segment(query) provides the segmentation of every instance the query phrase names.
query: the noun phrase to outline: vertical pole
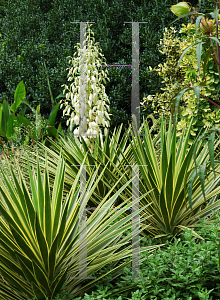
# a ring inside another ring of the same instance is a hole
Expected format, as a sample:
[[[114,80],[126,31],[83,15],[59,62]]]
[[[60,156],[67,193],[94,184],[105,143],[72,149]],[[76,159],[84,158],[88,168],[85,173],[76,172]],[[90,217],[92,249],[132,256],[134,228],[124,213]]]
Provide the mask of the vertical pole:
[[[139,63],[140,65],[139,56],[139,23],[148,23],[146,22],[124,22],[127,23],[132,23],[132,84],[131,103],[132,125],[132,135],[136,137],[135,131],[135,127],[138,132],[140,128],[140,101],[139,96],[140,98],[139,89]],[[140,272],[140,252],[139,229],[140,225],[139,214],[136,213],[139,211],[139,203],[134,203],[137,198],[139,198],[139,165],[133,165],[132,168],[132,272],[132,278],[140,278],[139,274]],[[137,135],[140,135],[139,131]]]
[[[134,203],[139,196],[139,166],[137,165],[133,165],[132,168],[132,278],[135,278],[139,277],[140,271],[140,250],[139,231],[140,223],[139,214],[136,213],[139,211],[139,203]]]
[[[71,277],[74,279],[96,279],[96,277],[87,277],[87,231],[86,208],[87,202],[86,183],[86,179],[87,175],[86,168],[87,165],[83,165],[82,168],[80,175],[80,198],[79,221],[79,260],[78,264],[79,268],[79,277]]]
[[[80,26],[80,76],[80,101],[79,110],[80,114],[79,131],[79,135],[85,136],[86,135],[87,127],[87,64],[86,51],[87,47],[85,42],[86,40],[86,23],[81,21]],[[81,138],[80,136],[80,140],[81,142]]]
[[[132,84],[131,107],[133,135],[136,137],[134,127],[136,127],[138,131],[140,127],[140,110],[139,87],[139,23],[149,23],[147,22],[123,22],[126,23],[132,23]],[[139,231],[140,221],[138,212],[139,210],[139,204],[134,202],[139,196],[139,165],[132,165],[132,270],[134,271],[132,274],[132,278],[139,278],[140,268],[140,250]],[[83,50],[84,43],[86,39],[86,22],[80,22],[80,45],[81,47],[80,58],[80,122],[79,135],[84,135],[87,130],[87,74],[86,51]],[[87,201],[83,199],[80,208],[80,212],[79,249],[79,274],[80,274],[79,278],[91,278],[87,276],[87,233],[86,210]],[[82,172],[80,176],[80,193],[81,195],[86,188],[86,171],[83,166]],[[86,198],[86,191],[84,196]]]
[[[139,131],[140,125],[140,113],[139,108],[140,104],[139,93],[139,22],[132,22],[132,95],[131,100],[132,122],[132,132],[135,137],[134,125]],[[136,278],[139,277],[140,271],[140,252],[139,229],[140,225],[139,222],[139,214],[135,213],[139,210],[139,203],[134,204],[135,200],[139,197],[139,166],[135,164],[132,168],[132,278]],[[134,115],[137,119],[135,121]]]
[[[80,175],[80,195],[81,197],[79,215],[79,278],[83,278],[83,279],[87,278],[87,228],[86,215],[86,211],[85,207],[87,203],[86,194],[86,170],[83,165],[82,171]]]
[[[136,116],[137,122],[137,128],[139,131],[140,125],[140,113],[139,108],[140,104],[139,93],[139,23],[137,22],[132,22],[132,90],[131,101],[132,121],[132,127],[133,135],[135,135],[133,125],[134,127],[134,115]]]

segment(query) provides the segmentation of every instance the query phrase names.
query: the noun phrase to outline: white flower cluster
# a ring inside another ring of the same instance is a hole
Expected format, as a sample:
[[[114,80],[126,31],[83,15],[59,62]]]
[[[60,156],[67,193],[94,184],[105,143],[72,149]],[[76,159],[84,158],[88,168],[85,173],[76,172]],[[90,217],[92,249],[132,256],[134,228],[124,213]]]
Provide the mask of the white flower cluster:
[[[99,56],[104,56],[99,51],[97,44],[93,45],[95,38],[90,39],[90,35],[93,34],[88,24],[88,35],[84,43],[88,43],[81,50],[79,42],[77,45],[78,51],[78,57],[75,57],[70,60],[73,66],[69,68],[68,81],[72,81],[75,76],[75,81],[71,84],[69,89],[67,85],[61,85],[65,87],[63,94],[67,91],[66,95],[66,99],[61,105],[61,109],[64,105],[63,115],[70,116],[70,117],[67,121],[67,126],[70,126],[70,131],[72,131],[74,124],[80,126],[74,130],[74,135],[82,135],[88,146],[90,142],[89,138],[96,138],[97,134],[101,133],[99,126],[100,125],[104,127],[104,134],[107,135],[107,129],[110,125],[108,120],[110,120],[107,110],[110,111],[109,106],[105,103],[110,102],[105,92],[105,88],[102,83],[102,79],[106,83],[105,78],[107,78],[108,71],[103,71],[101,64],[102,65],[106,65]],[[75,51],[74,55],[77,54]],[[101,67],[100,70],[97,68]]]

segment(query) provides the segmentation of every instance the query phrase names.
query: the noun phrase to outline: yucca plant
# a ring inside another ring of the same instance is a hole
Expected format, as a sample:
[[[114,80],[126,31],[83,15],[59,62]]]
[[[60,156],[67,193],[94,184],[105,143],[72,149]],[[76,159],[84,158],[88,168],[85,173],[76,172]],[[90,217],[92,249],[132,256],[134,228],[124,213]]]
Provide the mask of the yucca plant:
[[[73,137],[69,136],[67,140],[61,137],[54,142],[51,138],[50,141],[51,148],[39,143],[37,148],[42,150],[38,153],[40,161],[40,166],[44,169],[45,161],[45,152],[47,153],[49,178],[52,186],[55,177],[58,160],[61,149],[65,160],[64,197],[68,193],[77,175],[86,153],[88,152],[85,164],[86,166],[87,178],[91,178],[98,165],[100,164],[100,168],[97,174],[100,174],[104,168],[105,170],[101,179],[98,183],[88,205],[97,207],[100,202],[107,194],[112,187],[123,174],[123,178],[112,192],[112,195],[126,182],[132,178],[132,166],[134,163],[134,156],[131,148],[128,142],[128,136],[124,136],[120,141],[120,136],[123,123],[117,130],[115,129],[111,138],[108,130],[104,142],[103,141],[102,136],[97,136],[96,140],[94,153],[91,153],[86,143],[82,139],[82,150],[80,146],[81,144],[78,137]],[[127,198],[132,196],[132,186],[128,185],[125,189],[119,196],[117,202],[123,201]],[[36,169],[36,151],[27,148],[27,155],[33,167]],[[27,157],[23,155],[20,159],[24,176],[28,179],[27,161]],[[154,124],[150,131],[154,130],[160,120],[153,120]],[[159,147],[158,142],[159,134],[154,141],[155,147]],[[131,128],[129,128],[126,133],[131,135]],[[110,161],[107,168],[104,167]],[[143,127],[142,123],[141,130]]]
[[[129,209],[132,200],[128,198],[115,211],[112,209],[119,194],[130,184],[131,179],[110,198],[111,189],[87,221],[87,232],[85,232],[86,225],[81,223],[82,219],[79,215],[81,206],[85,210],[86,205],[104,172],[108,164],[95,181],[99,167],[87,183],[87,192],[85,198],[85,187],[82,192],[78,183],[83,165],[79,171],[70,190],[63,201],[65,169],[64,159],[60,153],[53,186],[50,188],[47,158],[46,158],[44,170],[40,170],[39,160],[37,166],[37,175],[28,162],[30,189],[27,185],[28,181],[24,179],[19,167],[17,165],[18,175],[17,177],[9,164],[8,169],[11,175],[10,179],[1,167],[1,171],[4,181],[0,179],[0,245],[0,299],[11,300],[20,300],[34,298],[40,300],[53,299],[65,283],[68,292],[72,293],[74,297],[83,293],[89,289],[95,281],[111,273],[115,277],[121,275],[125,266],[129,266],[129,260],[123,263],[122,260],[132,256],[130,240],[131,234],[121,238],[124,233],[131,227],[131,215],[120,219],[124,209]],[[87,257],[80,261],[86,264],[88,276],[112,263],[119,265],[97,279],[86,279],[81,276],[79,267],[80,227],[86,234]],[[140,252],[155,249],[161,245],[141,248]],[[87,153],[81,163],[85,164]],[[136,202],[141,200],[143,194]],[[100,209],[104,207],[110,209]],[[89,280],[88,284],[84,280]]]
[[[214,211],[220,210],[220,201],[218,198],[220,191],[220,175],[217,176],[209,169],[210,164],[208,152],[208,141],[203,147],[201,139],[195,152],[196,163],[197,167],[194,164],[194,150],[199,137],[196,138],[193,144],[189,147],[188,142],[193,119],[178,142],[176,138],[176,125],[172,125],[172,121],[170,117],[169,128],[167,134],[165,129],[166,124],[162,118],[160,136],[161,149],[159,162],[158,160],[149,130],[148,124],[144,122],[144,130],[143,143],[138,136],[134,137],[131,146],[133,152],[141,173],[140,187],[143,192],[154,190],[141,200],[141,207],[151,203],[143,212],[148,216],[152,215],[149,219],[151,224],[144,232],[152,236],[160,237],[170,235],[174,236],[180,234],[183,228],[195,228],[198,218],[205,218],[212,215]],[[215,166],[216,174],[220,174],[220,166]],[[215,140],[214,149],[219,145],[220,141]],[[212,223],[212,217],[208,220]],[[136,133],[138,129],[134,126]]]
[[[197,223],[198,217],[202,218],[211,215],[212,210],[219,210],[219,199],[217,202],[219,191],[219,176],[214,180],[213,174],[208,170],[209,164],[208,145],[202,146],[201,141],[196,149],[195,156],[199,172],[193,164],[195,145],[199,139],[199,135],[192,146],[188,145],[188,134],[191,127],[191,123],[186,134],[184,133],[183,138],[177,140],[176,133],[176,127],[172,127],[171,122],[167,128],[162,116],[161,121],[161,129],[152,141],[150,130],[145,119],[142,124],[140,132],[144,134],[143,141],[139,138],[133,137],[129,144],[126,148],[127,136],[124,136],[119,145],[120,130],[110,139],[108,133],[104,143],[97,138],[94,154],[88,153],[88,159],[85,161],[88,178],[92,177],[96,167],[100,164],[102,171],[107,162],[110,162],[104,174],[91,197],[89,205],[97,207],[100,202],[105,196],[121,176],[125,174],[124,180],[130,180],[132,176],[132,165],[138,164],[140,169],[140,192],[142,193],[154,189],[150,196],[144,198],[140,204],[142,207],[147,204],[152,203],[145,212],[149,215],[155,215],[150,219],[153,225],[149,226],[147,230],[143,231],[143,235],[161,236],[181,234],[181,226],[191,228],[195,228]],[[65,184],[65,192],[68,193],[78,171],[76,164],[81,165],[85,154],[88,148],[84,142],[83,150],[79,149],[79,140],[77,138],[66,141],[60,138],[57,143],[52,144],[53,150],[41,145],[42,150],[46,151],[50,157],[50,177],[52,183],[55,177],[59,153],[62,147],[66,163]],[[119,196],[118,203],[131,196],[133,188],[129,185]],[[28,155],[33,165],[36,165],[35,153],[29,151]],[[42,166],[43,167],[45,163],[45,155],[40,155]],[[220,141],[215,141],[214,147],[215,151],[219,145]],[[123,179],[118,185],[116,191],[122,185]],[[192,203],[193,210],[189,209],[189,203]],[[172,172],[168,167],[172,163]],[[219,167],[215,168],[218,173]],[[156,126],[159,120],[153,125]],[[126,169],[125,165],[130,165]],[[127,133],[130,133],[130,127]],[[206,172],[206,179],[204,172]]]

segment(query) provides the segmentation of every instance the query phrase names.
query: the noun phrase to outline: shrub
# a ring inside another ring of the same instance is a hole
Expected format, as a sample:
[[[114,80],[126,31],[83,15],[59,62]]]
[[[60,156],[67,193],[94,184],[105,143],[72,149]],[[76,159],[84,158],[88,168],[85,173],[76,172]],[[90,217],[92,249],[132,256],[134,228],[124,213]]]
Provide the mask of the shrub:
[[[176,18],[170,11],[173,0],[135,1],[108,1],[86,0],[79,4],[71,0],[43,1],[37,0],[33,1],[15,0],[8,0],[0,20],[1,27],[0,46],[0,103],[5,99],[10,102],[18,82],[24,81],[31,107],[41,106],[42,116],[48,119],[52,106],[48,89],[46,73],[42,62],[46,62],[52,93],[55,99],[62,91],[62,85],[68,83],[66,68],[69,56],[73,55],[74,47],[79,41],[79,25],[70,23],[78,20],[93,21],[94,34],[98,41],[108,64],[131,64],[132,44],[132,33],[131,24],[123,24],[124,21],[141,21],[149,23],[139,25],[140,31],[140,99],[147,94],[154,94],[161,85],[161,79],[154,74],[148,74],[147,65],[155,66],[164,61],[164,56],[155,47],[162,35],[163,28]],[[123,134],[131,121],[131,67],[108,67],[110,81],[106,86],[106,92],[111,103],[110,112],[114,117],[110,125],[110,132],[113,133],[114,128],[124,122]],[[66,119],[62,115],[62,111],[59,111],[55,128],[60,122],[65,126]],[[145,115],[141,110],[141,121],[143,116],[151,113],[151,107]]]
[[[155,71],[164,79],[163,82],[166,83],[166,87],[161,89],[165,92],[161,94],[156,93],[156,96],[150,95],[146,98],[142,104],[146,108],[145,103],[149,103],[154,109],[154,114],[159,113],[159,115],[164,114],[168,117],[174,113],[174,108],[175,98],[182,89],[187,87],[185,84],[196,86],[200,83],[209,86],[209,88],[201,87],[199,92],[211,100],[213,95],[217,96],[217,102],[219,98],[218,93],[220,89],[219,79],[219,75],[217,71],[216,66],[213,61],[209,61],[207,65],[209,72],[204,83],[203,71],[203,67],[201,67],[201,76],[198,77],[199,74],[196,55],[195,47],[193,47],[189,50],[180,64],[180,67],[175,77],[175,70],[182,52],[190,45],[195,42],[195,24],[182,25],[180,32],[186,34],[180,40],[175,36],[176,30],[172,26],[170,30],[165,29],[164,37],[159,44],[163,45],[163,49],[160,53],[166,53],[167,57],[167,60],[165,64],[160,64],[158,69],[154,68],[153,71]],[[214,126],[218,129],[219,125],[220,110],[205,99],[200,97],[199,109],[197,109],[197,99],[193,90],[184,93],[180,101],[180,105],[178,110],[179,120],[177,127],[179,137],[181,137],[184,129],[192,118],[196,116],[196,120],[191,131],[191,138],[188,144],[192,144],[195,137],[201,129]],[[198,31],[198,40],[201,35]]]

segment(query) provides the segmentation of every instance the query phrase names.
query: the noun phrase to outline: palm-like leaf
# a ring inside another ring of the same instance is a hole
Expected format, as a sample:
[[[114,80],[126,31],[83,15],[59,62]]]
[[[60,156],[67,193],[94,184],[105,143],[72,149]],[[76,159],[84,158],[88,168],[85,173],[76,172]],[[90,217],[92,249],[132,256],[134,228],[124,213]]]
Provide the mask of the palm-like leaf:
[[[95,171],[98,165],[100,165],[98,175],[105,169],[104,173],[88,203],[88,205],[97,207],[102,199],[106,196],[109,191],[122,175],[125,175],[112,192],[111,196],[126,182],[132,178],[132,166],[134,163],[134,157],[131,146],[127,144],[128,140],[128,136],[124,136],[121,141],[119,141],[122,125],[121,126],[116,133],[114,132],[111,140],[110,141],[109,131],[103,144],[102,137],[97,137],[94,154],[91,153],[85,143],[80,144],[79,139],[75,137],[70,137],[67,142],[64,138],[59,138],[56,143],[51,139],[50,141],[52,149],[40,143],[38,144],[40,149],[38,153],[41,167],[44,168],[46,159],[45,156],[45,151],[48,155],[48,169],[50,181],[50,185],[52,186],[55,178],[57,165],[61,148],[65,161],[64,192],[64,197],[68,194],[74,181],[86,154],[88,152],[85,164],[86,166],[87,178],[91,178]],[[20,157],[20,162],[25,177],[28,178],[27,157],[36,170],[36,153],[31,149],[27,152],[27,156]],[[117,203],[118,204],[122,202],[127,198],[132,196],[132,188],[129,184],[119,196]],[[152,131],[160,120],[156,120],[151,130]],[[155,146],[158,142],[159,134],[155,140]],[[131,128],[129,128],[127,134],[131,134]],[[109,162],[107,169],[106,167],[107,162]],[[90,214],[93,212],[87,212]],[[143,127],[142,123],[141,130]]]
[[[18,166],[18,174],[17,178],[10,166],[11,178],[1,170],[4,180],[0,180],[0,210],[2,214],[0,218],[0,274],[7,284],[0,283],[0,299],[10,299],[23,300],[36,295],[37,299],[43,300],[47,297],[55,297],[65,283],[67,290],[76,296],[88,290],[98,278],[85,284],[79,269],[79,249],[80,245],[79,228],[79,217],[80,207],[85,207],[104,172],[105,167],[95,182],[99,166],[88,182],[86,197],[85,196],[85,188],[81,192],[79,184],[79,177],[82,171],[81,167],[64,202],[63,198],[65,169],[64,160],[60,154],[54,182],[51,190],[49,179],[47,157],[42,175],[39,162],[37,164],[37,172],[32,171],[28,161],[30,190]],[[131,227],[130,221],[131,215],[118,220],[123,213],[123,209],[117,210],[99,209],[103,207],[113,208],[118,195],[130,184],[131,179],[110,198],[114,186],[100,203],[98,207],[87,220],[87,265],[85,257],[83,261],[87,267],[87,276],[113,262],[117,262],[132,255],[129,241],[131,234],[123,238],[120,237]],[[109,271],[119,275],[123,272],[124,267],[129,265],[128,261]],[[126,199],[120,208],[127,206],[131,205],[130,199]],[[140,250],[140,252],[155,249],[159,246],[151,246]],[[86,155],[82,162],[82,166],[86,160]],[[85,225],[80,229],[85,231]],[[137,202],[146,195],[143,195]]]
[[[197,173],[193,165],[193,153],[194,145],[190,149],[187,143],[189,131],[184,142],[183,138],[176,143],[175,127],[172,134],[171,123],[170,121],[168,132],[162,118],[161,127],[161,131],[155,136],[153,142],[150,134],[154,127],[153,127],[150,132],[144,121],[141,127],[145,129],[145,136],[143,142],[134,138],[126,149],[124,139],[117,148],[120,131],[115,138],[114,134],[110,144],[108,137],[105,141],[104,145],[97,140],[95,152],[93,156],[89,153],[86,165],[92,164],[96,165],[101,164],[103,169],[107,161],[111,161],[100,183],[91,198],[90,206],[97,206],[107,193],[122,174],[127,174],[127,181],[132,177],[132,169],[131,165],[138,164],[141,170],[140,182],[141,192],[154,188],[154,192],[147,198],[142,201],[142,206],[153,201],[154,204],[149,207],[147,213],[155,214],[152,220],[153,224],[145,233],[156,235],[166,235],[169,233],[180,233],[181,226],[195,227],[198,217],[205,217],[210,214],[212,210],[217,210],[219,207],[219,202],[213,201],[209,201],[206,209],[201,211],[204,202],[204,194],[210,193],[205,198],[205,200],[214,199],[214,195],[218,195],[219,190],[215,188],[219,181],[219,177],[214,181],[211,173],[204,182],[204,163],[208,163],[208,159],[207,144],[200,153],[201,147],[197,149],[197,165],[201,165],[199,173],[201,177],[194,180]],[[39,146],[50,155],[50,175],[52,183],[56,173],[56,168],[60,150],[62,149],[66,160],[65,187],[65,192],[68,193],[77,173],[78,168],[74,170],[76,164],[81,165],[85,154],[88,149],[84,142],[83,148],[77,139],[66,141],[62,138],[58,144],[53,144],[55,151],[39,144]],[[131,196],[131,188],[129,185],[120,196],[120,200],[118,203]],[[191,205],[191,199],[196,198],[196,203],[194,203],[193,212],[188,210],[188,201]],[[167,210],[160,212],[166,207],[169,196],[175,191],[171,198],[175,199],[170,202]],[[94,172],[94,168],[87,165],[87,171],[90,178]],[[32,158],[32,163],[34,166],[35,160],[34,155],[30,150],[27,155]],[[45,155],[39,155],[43,166],[45,163]],[[188,184],[189,192],[184,194],[184,190]],[[219,142],[216,141],[214,149],[218,148]],[[130,164],[127,169],[124,169],[124,164]],[[153,125],[156,126],[159,120]],[[186,155],[189,159],[184,159]],[[202,184],[198,181],[202,179]],[[123,183],[121,180],[119,186]]]

